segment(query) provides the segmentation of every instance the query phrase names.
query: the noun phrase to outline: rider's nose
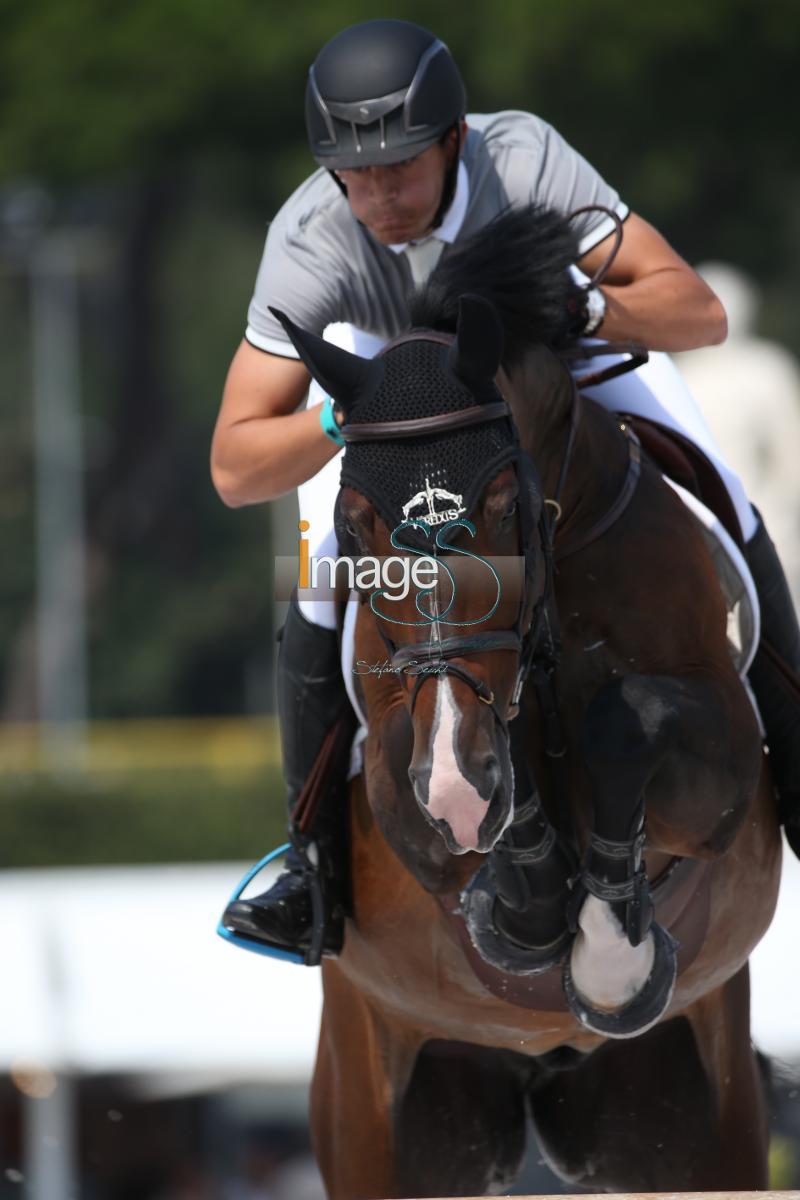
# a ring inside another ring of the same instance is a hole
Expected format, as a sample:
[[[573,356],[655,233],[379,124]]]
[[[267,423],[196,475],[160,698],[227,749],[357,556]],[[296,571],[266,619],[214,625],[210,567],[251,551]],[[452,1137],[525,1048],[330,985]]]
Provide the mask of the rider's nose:
[[[395,197],[398,191],[398,186],[397,181],[392,174],[378,168],[372,170],[370,176],[370,183],[373,194],[383,199],[391,199]]]

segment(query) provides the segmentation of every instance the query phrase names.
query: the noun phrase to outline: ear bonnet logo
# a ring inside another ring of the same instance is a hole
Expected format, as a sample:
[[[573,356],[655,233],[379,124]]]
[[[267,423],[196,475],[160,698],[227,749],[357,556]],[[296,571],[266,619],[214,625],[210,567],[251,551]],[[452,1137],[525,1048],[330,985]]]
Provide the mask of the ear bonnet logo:
[[[402,507],[403,519],[408,521],[413,513],[415,519],[421,519],[431,526],[442,524],[456,519],[466,511],[463,501],[463,495],[450,492],[443,488],[432,486],[427,475],[424,489],[420,490]],[[450,506],[445,509],[436,509],[434,504],[437,500],[445,502],[450,501]],[[414,512],[415,508],[420,510],[423,505],[427,505],[427,511]]]

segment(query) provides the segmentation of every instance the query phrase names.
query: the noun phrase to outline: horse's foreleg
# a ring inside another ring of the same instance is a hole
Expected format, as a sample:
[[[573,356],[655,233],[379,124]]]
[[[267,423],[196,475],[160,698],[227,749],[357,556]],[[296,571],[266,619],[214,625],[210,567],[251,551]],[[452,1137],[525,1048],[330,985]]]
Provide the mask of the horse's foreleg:
[[[531,1091],[532,1116],[540,1146],[554,1169],[563,1179],[596,1192],[693,1192],[760,1189],[766,1187],[766,1144],[764,1119],[752,1059],[747,1053],[746,1017],[741,1010],[732,1022],[726,1010],[733,980],[703,1001],[703,1011],[663,1021],[631,1043],[607,1041],[570,1071],[561,1071]]]
[[[531,1073],[530,1060],[505,1052],[452,1041],[430,1041],[421,1049],[403,1102],[398,1107],[396,1121],[400,1194],[404,1196],[451,1196],[492,1194],[509,1189],[519,1170],[526,1147],[526,1092]]]
[[[330,1200],[359,1200],[370,1197],[393,1197],[398,1195],[394,1125],[394,1107],[406,1088],[419,1044],[401,1030],[390,1029],[334,964],[323,964],[325,998],[318,1050],[310,1097],[310,1127],[314,1151]]]
[[[767,1187],[768,1121],[761,1075],[750,1037],[750,1004],[749,967],[746,963],[732,978],[714,992],[696,1002],[686,1013],[692,1027],[700,1058],[712,1090],[720,1152],[719,1173],[713,1186],[745,1190],[759,1190]]]
[[[648,819],[661,834],[659,847],[673,854],[709,857],[726,849],[740,826],[755,788],[760,766],[760,747],[754,720],[743,690],[734,681],[698,677],[629,676],[605,686],[592,701],[586,713],[583,750],[593,792],[593,822],[584,868],[571,911],[577,934],[565,975],[565,989],[572,1009],[587,1026],[610,1036],[628,1037],[640,1033],[661,1018],[669,1003],[676,972],[675,948],[668,934],[653,922],[653,906],[642,858],[646,803]]]

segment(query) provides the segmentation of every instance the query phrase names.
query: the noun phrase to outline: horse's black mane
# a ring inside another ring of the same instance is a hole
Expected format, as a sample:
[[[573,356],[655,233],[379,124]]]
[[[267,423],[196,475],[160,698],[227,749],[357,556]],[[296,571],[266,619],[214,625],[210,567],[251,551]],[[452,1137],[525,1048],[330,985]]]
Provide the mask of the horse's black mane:
[[[469,291],[493,303],[504,327],[506,340],[504,363],[511,367],[533,343],[543,343],[557,350],[576,341],[574,308],[570,313],[570,300],[574,303],[579,290],[567,268],[578,259],[578,235],[562,214],[533,203],[523,208],[504,211],[440,262],[425,287],[410,298],[410,316],[413,327],[455,332],[459,297]]]

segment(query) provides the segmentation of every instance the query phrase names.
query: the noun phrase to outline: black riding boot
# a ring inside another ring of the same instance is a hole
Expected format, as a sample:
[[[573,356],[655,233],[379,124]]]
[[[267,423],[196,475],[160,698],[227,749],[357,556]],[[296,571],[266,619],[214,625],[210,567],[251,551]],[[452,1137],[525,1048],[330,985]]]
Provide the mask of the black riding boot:
[[[280,638],[277,666],[277,695],[284,773],[288,794],[290,847],[285,860],[287,868],[268,891],[249,899],[231,902],[221,920],[226,929],[279,948],[302,952],[309,966],[319,961],[316,949],[335,956],[342,947],[349,878],[348,843],[346,832],[346,778],[355,721],[342,678],[337,632],[307,622],[293,597]],[[320,790],[315,812],[308,806],[309,789],[305,787],[312,773],[326,776],[329,784]]]
[[[800,858],[800,708],[797,691],[777,660],[781,658],[791,672],[800,678],[800,629],[789,589],[775,548],[758,513],[759,524],[756,533],[746,546],[747,560],[757,588],[761,611],[761,642],[749,674],[749,679],[756,697],[764,724],[773,784],[778,795],[780,819],[784,825],[787,838],[795,854]]]

